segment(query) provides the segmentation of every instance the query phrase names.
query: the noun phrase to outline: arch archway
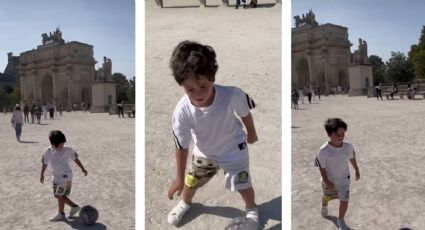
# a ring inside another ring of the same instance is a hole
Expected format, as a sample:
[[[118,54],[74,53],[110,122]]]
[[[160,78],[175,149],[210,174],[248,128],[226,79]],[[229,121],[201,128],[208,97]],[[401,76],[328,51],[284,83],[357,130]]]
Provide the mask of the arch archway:
[[[309,70],[308,61],[304,58],[302,58],[298,63],[296,67],[297,79],[297,88],[304,87],[310,84],[309,82],[310,82]]]
[[[43,77],[41,84],[41,102],[44,103],[52,102],[54,97],[53,92],[53,81],[52,76],[48,75],[47,75]]]

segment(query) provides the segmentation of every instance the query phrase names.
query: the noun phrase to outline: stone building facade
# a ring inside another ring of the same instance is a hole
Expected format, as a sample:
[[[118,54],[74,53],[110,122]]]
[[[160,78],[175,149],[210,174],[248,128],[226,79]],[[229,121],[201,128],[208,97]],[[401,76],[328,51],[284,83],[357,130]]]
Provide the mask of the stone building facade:
[[[348,39],[348,32],[346,27],[330,24],[319,25],[307,25],[292,29],[292,87],[295,89],[303,87],[310,86],[316,90],[318,86],[324,94],[329,94],[331,87],[339,87],[349,89],[348,67],[351,61],[350,42]]]
[[[111,86],[109,91],[100,93],[107,93],[106,97],[111,98],[108,105],[98,104],[98,108],[94,108],[93,112],[108,112],[110,106],[116,105],[115,96],[115,84],[112,83],[110,78],[98,79],[99,73],[95,69],[96,62],[93,56],[93,46],[88,44],[73,41],[65,43],[62,37],[62,32],[58,29],[51,35],[43,34],[43,44],[32,50],[21,53],[20,58],[20,65],[18,66],[21,91],[21,98],[22,104],[43,103],[50,103],[63,108],[69,110],[76,104],[79,108],[82,103],[93,105],[93,97],[105,98],[105,95],[93,94],[92,89],[94,84],[101,84],[106,82]],[[107,65],[110,71],[112,65]],[[106,71],[100,69],[102,73]]]

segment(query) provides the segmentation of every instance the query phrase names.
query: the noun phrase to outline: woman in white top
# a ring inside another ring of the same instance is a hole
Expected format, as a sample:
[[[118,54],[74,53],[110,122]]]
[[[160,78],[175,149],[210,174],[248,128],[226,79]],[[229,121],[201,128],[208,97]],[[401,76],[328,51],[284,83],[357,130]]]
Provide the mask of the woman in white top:
[[[16,104],[14,111],[12,115],[11,121],[12,125],[15,129],[16,137],[18,142],[20,142],[20,137],[22,132],[23,118],[23,114],[22,112],[19,104]]]

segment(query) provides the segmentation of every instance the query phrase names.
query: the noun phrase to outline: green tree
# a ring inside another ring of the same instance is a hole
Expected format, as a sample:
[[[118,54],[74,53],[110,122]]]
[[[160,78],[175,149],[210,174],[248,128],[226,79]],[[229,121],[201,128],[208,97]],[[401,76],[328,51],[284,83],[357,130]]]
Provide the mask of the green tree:
[[[376,55],[372,55],[369,57],[372,67],[373,78],[377,83],[378,81],[383,83],[389,81],[385,79],[386,67],[385,63],[382,60],[382,58]]]
[[[416,78],[424,78],[425,76],[425,26],[422,27],[421,35],[419,39],[419,43],[417,44],[412,45],[411,48],[410,52],[408,54],[408,58],[411,63],[412,63]]]
[[[129,81],[129,86],[127,90],[127,97],[129,101],[129,103],[134,104],[135,104],[135,75],[132,80],[131,78]]]
[[[414,79],[414,74],[412,64],[403,53],[399,52],[391,52],[391,57],[386,63],[387,68],[386,77],[389,80],[395,82],[408,82]]]
[[[128,102],[129,99],[127,95],[127,91],[129,87],[130,84],[127,79],[125,75],[121,73],[114,73],[112,76],[112,78],[115,82],[117,84],[116,87],[116,98],[118,102],[124,100],[122,101]]]

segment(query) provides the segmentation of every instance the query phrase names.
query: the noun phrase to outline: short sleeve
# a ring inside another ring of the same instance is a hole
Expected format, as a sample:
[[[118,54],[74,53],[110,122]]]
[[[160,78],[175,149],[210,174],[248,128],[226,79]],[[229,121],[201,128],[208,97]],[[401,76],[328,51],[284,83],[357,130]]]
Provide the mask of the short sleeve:
[[[42,157],[41,161],[43,165],[44,164],[47,165],[49,163],[50,159],[50,155],[48,149],[46,149],[43,154]]]
[[[241,117],[245,117],[249,114],[250,110],[256,107],[256,105],[253,99],[246,93],[242,90],[238,88],[235,88],[234,96],[233,99],[232,103],[234,107],[236,114]]]
[[[189,116],[182,110],[176,110],[173,115],[172,122],[172,126],[173,138],[175,143],[176,149],[188,149],[190,145],[192,139],[191,130],[192,125],[191,127]]]
[[[67,147],[67,152],[66,152],[68,156],[68,159],[75,161],[77,158],[78,160],[78,155],[76,151],[72,148],[71,147]]]
[[[354,159],[356,156],[353,146],[350,145],[350,147],[348,151],[349,160],[350,159]]]
[[[324,153],[325,152],[320,151],[319,152],[316,157],[315,162],[315,166],[318,167],[322,168],[326,168],[326,157]]]

